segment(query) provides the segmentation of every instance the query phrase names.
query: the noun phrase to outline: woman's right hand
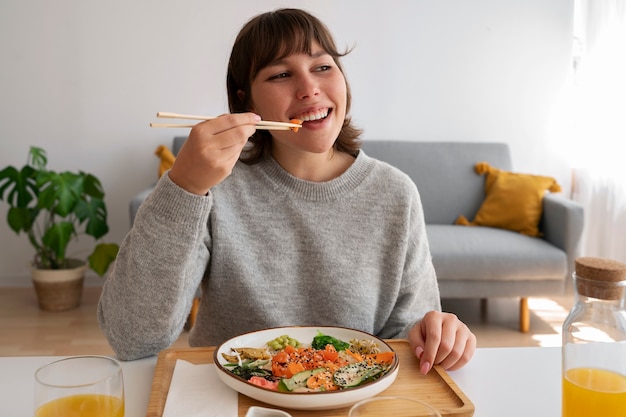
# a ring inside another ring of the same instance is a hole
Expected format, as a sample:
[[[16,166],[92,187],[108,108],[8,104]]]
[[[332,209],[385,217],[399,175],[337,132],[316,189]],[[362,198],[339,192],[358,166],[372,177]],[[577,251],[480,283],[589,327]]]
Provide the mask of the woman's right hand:
[[[189,136],[181,148],[169,173],[170,179],[180,187],[191,193],[199,195],[206,195],[211,188],[224,180],[231,172],[249,138],[255,133],[257,123],[261,120],[260,116],[253,113],[225,114],[211,120],[199,123],[192,128]]]

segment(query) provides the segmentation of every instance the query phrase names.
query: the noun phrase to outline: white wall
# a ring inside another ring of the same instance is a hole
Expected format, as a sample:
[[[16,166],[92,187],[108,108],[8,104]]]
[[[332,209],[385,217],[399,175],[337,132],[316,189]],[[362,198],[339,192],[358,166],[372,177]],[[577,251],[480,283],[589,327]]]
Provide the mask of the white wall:
[[[111,231],[106,239],[120,242],[129,227],[128,203],[132,196],[156,179],[158,162],[153,153],[157,146],[186,131],[149,129],[157,110],[215,115],[226,112],[225,67],[232,42],[241,25],[255,14],[283,5],[302,7],[315,13],[331,28],[340,46],[356,46],[344,62],[353,93],[353,118],[365,131],[364,138],[419,140],[502,141],[510,143],[516,171],[555,176],[567,189],[570,180],[568,164],[549,143],[548,125],[552,107],[570,66],[572,0],[350,0],[282,1],[132,0],[1,0],[0,5],[0,169],[8,165],[23,166],[29,145],[47,148],[50,169],[87,170],[102,178],[107,194]],[[0,203],[0,286],[29,285],[28,265],[32,252],[24,236],[18,237],[5,225],[6,205]]]

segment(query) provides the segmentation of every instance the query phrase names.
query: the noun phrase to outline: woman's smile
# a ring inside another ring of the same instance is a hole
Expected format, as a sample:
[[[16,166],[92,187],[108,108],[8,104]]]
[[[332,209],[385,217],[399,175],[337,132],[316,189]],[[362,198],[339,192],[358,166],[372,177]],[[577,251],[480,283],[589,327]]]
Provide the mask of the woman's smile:
[[[290,117],[290,119],[298,119],[304,122],[311,122],[323,119],[327,117],[331,109],[327,108],[323,108],[315,111],[310,111],[302,113],[297,114]]]

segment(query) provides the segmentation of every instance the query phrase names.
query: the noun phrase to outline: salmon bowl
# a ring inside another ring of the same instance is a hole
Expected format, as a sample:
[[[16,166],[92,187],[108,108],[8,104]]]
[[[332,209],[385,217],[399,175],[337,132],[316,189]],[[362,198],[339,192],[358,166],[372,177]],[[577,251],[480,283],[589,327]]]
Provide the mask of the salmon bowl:
[[[399,372],[399,360],[391,346],[381,339],[369,333],[342,327],[303,326],[299,327],[280,327],[255,331],[234,337],[220,344],[214,351],[214,360],[219,378],[228,386],[243,395],[274,406],[297,410],[326,410],[350,406],[361,400],[377,395],[393,384]]]

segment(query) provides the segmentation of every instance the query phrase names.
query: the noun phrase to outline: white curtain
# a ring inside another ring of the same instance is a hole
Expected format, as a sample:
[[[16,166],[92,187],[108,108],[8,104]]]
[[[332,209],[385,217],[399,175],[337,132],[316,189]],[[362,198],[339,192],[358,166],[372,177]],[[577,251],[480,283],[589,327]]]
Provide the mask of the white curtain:
[[[566,158],[572,165],[572,198],[582,204],[585,210],[585,226],[581,248],[581,255],[606,257],[626,263],[626,0],[575,0],[573,64],[572,77],[557,111],[559,144]]]

